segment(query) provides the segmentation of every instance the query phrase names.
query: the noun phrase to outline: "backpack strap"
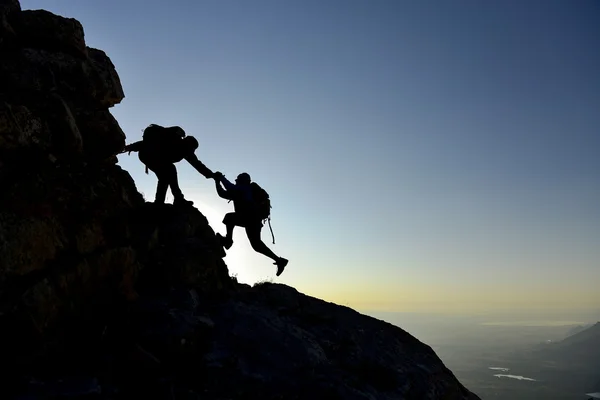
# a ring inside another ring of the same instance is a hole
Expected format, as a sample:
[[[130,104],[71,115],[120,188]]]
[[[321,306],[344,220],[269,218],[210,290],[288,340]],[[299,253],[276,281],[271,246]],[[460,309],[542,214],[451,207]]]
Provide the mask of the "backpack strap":
[[[270,230],[272,236],[273,244],[275,244],[275,240],[273,232],[271,225],[271,218],[269,215],[268,220],[268,222]]]

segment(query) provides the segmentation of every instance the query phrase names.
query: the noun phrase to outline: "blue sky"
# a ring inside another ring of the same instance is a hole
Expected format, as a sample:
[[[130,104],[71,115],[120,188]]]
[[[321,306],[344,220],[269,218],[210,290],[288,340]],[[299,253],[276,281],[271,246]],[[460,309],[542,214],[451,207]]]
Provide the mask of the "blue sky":
[[[272,222],[277,244],[272,245],[267,227],[262,238],[291,263],[279,279],[270,260],[251,251],[242,230],[236,231],[234,246],[224,261],[241,282],[252,283],[265,279],[292,285],[302,292],[363,310],[463,313],[597,309],[600,304],[600,24],[600,3],[593,1],[443,1],[265,0],[137,1],[21,0],[22,9],[44,9],[81,21],[88,46],[104,50],[116,66],[127,97],[111,110],[132,143],[148,124],[179,125],[201,142],[196,155],[209,167],[231,178],[245,170],[272,195]],[[217,196],[213,185],[184,162],[177,165],[183,191],[203,211],[216,231],[224,232],[221,217],[233,207]],[[140,191],[153,200],[156,181],[133,154],[120,156],[118,163],[132,175]]]

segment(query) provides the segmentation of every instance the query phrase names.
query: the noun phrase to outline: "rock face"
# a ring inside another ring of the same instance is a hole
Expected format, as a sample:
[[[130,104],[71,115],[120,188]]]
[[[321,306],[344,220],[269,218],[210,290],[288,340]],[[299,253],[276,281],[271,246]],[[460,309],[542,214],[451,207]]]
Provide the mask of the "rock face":
[[[0,65],[0,124],[3,134],[0,140],[0,152],[22,148],[34,147],[62,160],[77,158],[100,161],[112,156],[124,147],[125,135],[107,109],[123,100],[124,96],[119,78],[111,61],[102,51],[85,46],[83,29],[79,21],[58,16],[43,10],[21,11],[17,1],[1,0],[0,7],[2,61]]]
[[[264,284],[253,287],[238,284],[230,277],[214,232],[203,215],[196,209],[146,203],[129,175],[116,164],[116,155],[124,146],[125,136],[108,109],[125,98],[118,75],[106,53],[86,46],[80,22],[41,10],[23,12],[17,0],[0,0],[0,237],[0,365],[5,372],[0,377],[0,399],[77,398],[118,399],[143,398],[178,399],[477,399],[452,374],[430,348],[397,327],[339,306],[309,297],[285,285]]]

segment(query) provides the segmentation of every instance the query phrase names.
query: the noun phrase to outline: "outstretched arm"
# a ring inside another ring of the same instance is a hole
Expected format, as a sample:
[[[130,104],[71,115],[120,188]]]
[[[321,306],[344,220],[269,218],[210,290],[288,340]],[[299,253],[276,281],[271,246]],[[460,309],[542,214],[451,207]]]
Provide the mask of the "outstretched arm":
[[[233,199],[229,192],[223,189],[222,187],[219,179],[215,179],[215,185],[218,195],[222,198],[229,200],[233,200]],[[221,175],[220,178],[222,179],[226,179]]]
[[[125,153],[126,152],[130,153],[131,151],[138,152],[142,147],[142,141],[139,141],[125,146],[121,153]]]
[[[221,176],[221,182],[227,191],[228,190],[233,190],[237,189],[236,185],[227,180],[224,176]]]
[[[213,178],[213,172],[207,167],[197,158],[195,154],[191,154],[191,155],[185,157],[186,161],[188,161],[199,173],[203,175],[208,179]]]

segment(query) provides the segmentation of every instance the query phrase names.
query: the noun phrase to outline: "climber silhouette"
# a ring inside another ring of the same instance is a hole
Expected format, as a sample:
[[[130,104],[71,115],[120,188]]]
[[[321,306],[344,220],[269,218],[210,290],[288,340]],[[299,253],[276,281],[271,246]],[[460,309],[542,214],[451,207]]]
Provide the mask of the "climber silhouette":
[[[186,136],[185,131],[178,126],[170,127],[163,127],[152,123],[144,131],[143,140],[127,145],[121,153],[134,151],[138,153],[139,160],[146,165],[146,174],[148,169],[152,170],[158,178],[157,188],[154,203],[159,204],[164,204],[167,190],[170,186],[174,199],[173,205],[192,205],[193,202],[185,199],[178,183],[177,171],[174,164],[184,159],[190,163],[197,171],[208,179],[213,178],[213,172],[202,163],[195,155],[195,151],[198,147],[198,141],[192,136]]]
[[[232,235],[235,226],[244,227],[251,246],[255,251],[264,255],[272,259],[277,267],[277,276],[281,275],[288,263],[287,259],[278,256],[261,240],[261,232],[263,224],[260,214],[257,213],[256,204],[253,194],[251,179],[249,173],[240,173],[235,180],[237,184],[233,184],[225,178],[221,172],[215,172],[214,176],[217,193],[221,197],[228,200],[233,200],[235,212],[227,213],[223,219],[227,232],[225,238],[220,234],[216,234],[221,244],[225,249],[229,249],[233,243]],[[221,185],[225,186],[225,190]]]

